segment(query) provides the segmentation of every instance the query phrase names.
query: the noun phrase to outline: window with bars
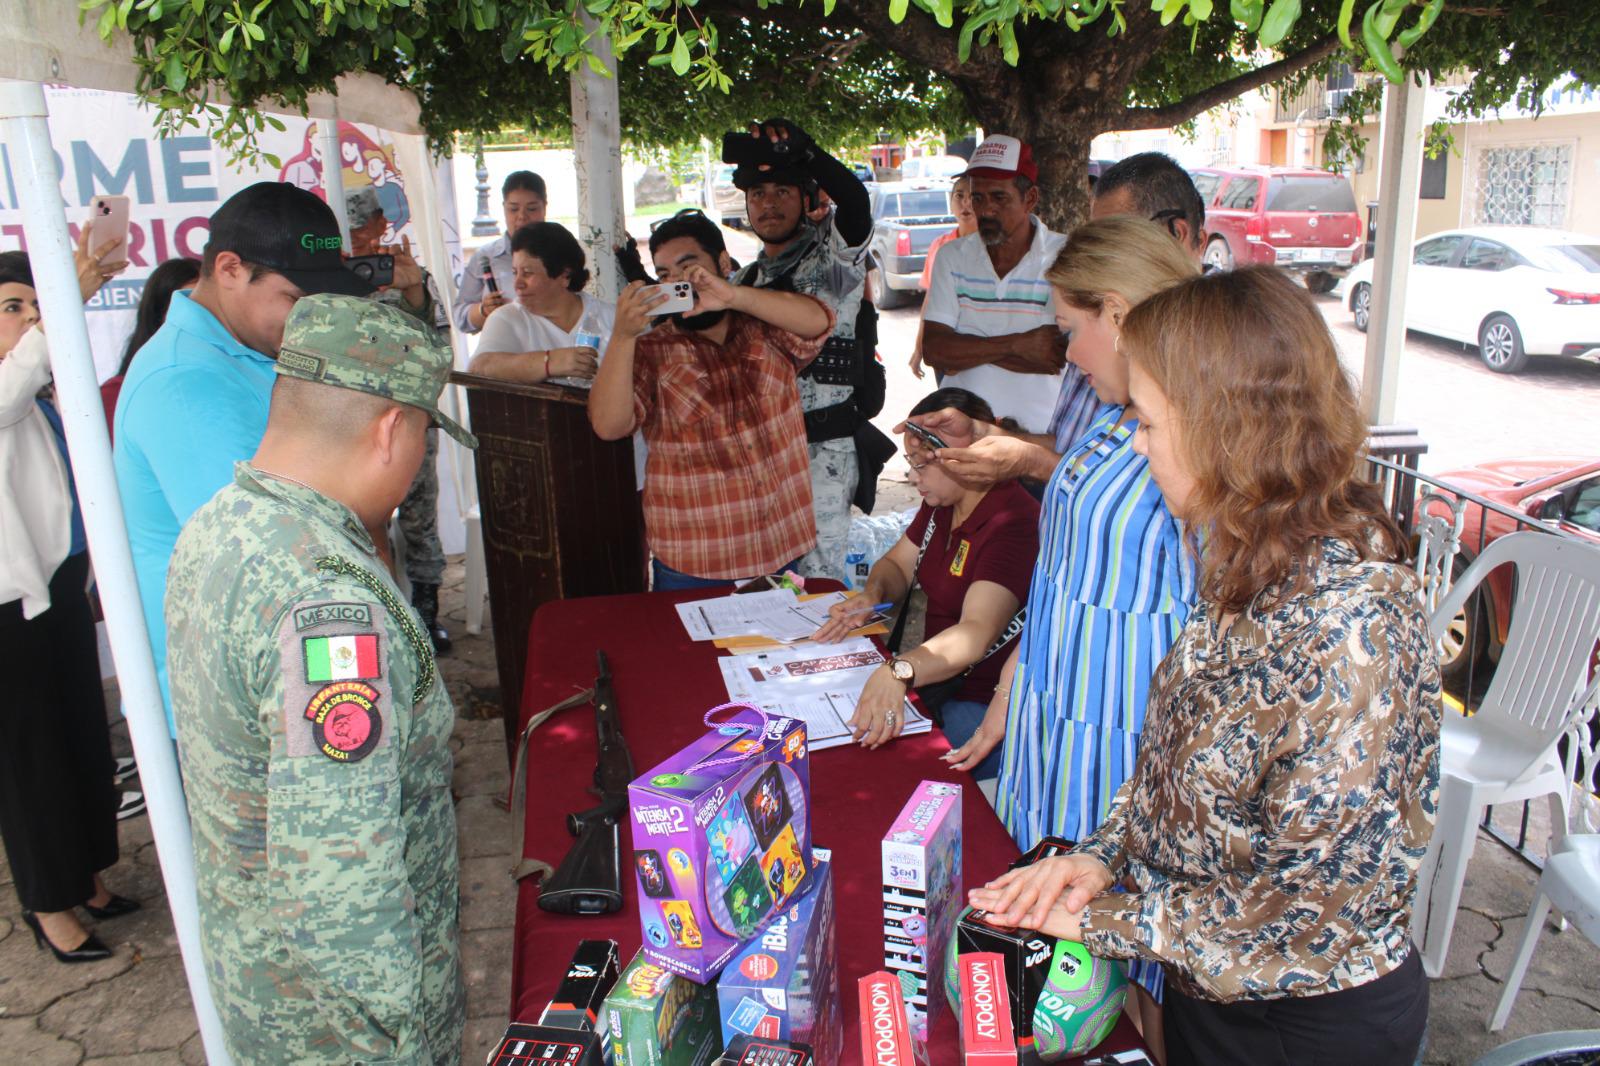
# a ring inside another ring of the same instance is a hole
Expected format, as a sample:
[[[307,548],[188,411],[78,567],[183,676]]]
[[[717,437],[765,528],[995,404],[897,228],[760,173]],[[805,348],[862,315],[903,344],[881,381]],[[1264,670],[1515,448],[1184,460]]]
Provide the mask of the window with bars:
[[[1553,226],[1565,226],[1569,204],[1574,145],[1567,144],[1512,145],[1477,148],[1474,173],[1475,191],[1472,207],[1472,223]]]

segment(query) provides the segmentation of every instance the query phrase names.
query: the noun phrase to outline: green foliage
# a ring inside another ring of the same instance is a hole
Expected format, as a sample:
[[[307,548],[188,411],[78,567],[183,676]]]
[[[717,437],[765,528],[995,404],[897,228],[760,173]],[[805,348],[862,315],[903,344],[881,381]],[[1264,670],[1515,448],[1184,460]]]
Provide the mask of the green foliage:
[[[1304,73],[1314,76],[1338,60],[1394,78],[1409,70],[1440,74],[1467,68],[1479,74],[1451,106],[1462,114],[1517,102],[1527,105],[1568,74],[1600,84],[1600,20],[1590,17],[1592,0],[1492,0],[1494,7],[1467,7],[1468,0],[1010,0],[81,0],[81,13],[106,38],[122,30],[134,39],[142,94],[164,109],[167,129],[219,119],[218,141],[247,155],[270,117],[220,106],[223,97],[246,106],[268,99],[304,109],[309,93],[330,90],[343,72],[368,72],[417,94],[430,142],[442,150],[457,133],[487,133],[510,125],[564,140],[570,119],[568,74],[583,64],[601,69],[592,51],[598,33],[615,42],[624,137],[639,147],[685,145],[775,113],[795,119],[827,145],[863,145],[880,132],[957,131],[999,114],[1041,131],[1074,121],[1078,139],[1124,122],[1123,107],[1177,107],[1176,123],[1215,101],[1215,88],[1270,59],[1348,37],[1350,46]]]

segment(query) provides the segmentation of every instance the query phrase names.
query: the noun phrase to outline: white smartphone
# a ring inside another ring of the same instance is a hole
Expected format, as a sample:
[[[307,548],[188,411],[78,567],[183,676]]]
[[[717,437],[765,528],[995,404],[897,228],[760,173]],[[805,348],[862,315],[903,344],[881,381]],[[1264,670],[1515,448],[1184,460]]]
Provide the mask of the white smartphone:
[[[688,281],[676,281],[647,287],[643,290],[647,299],[658,293],[665,293],[669,298],[646,313],[653,316],[688,311],[693,307],[695,298],[693,287]]]
[[[129,197],[120,195],[98,195],[91,200],[89,224],[90,231],[89,248],[91,254],[111,240],[118,240],[122,242],[107,254],[107,259],[102,265],[108,269],[116,269],[126,264],[128,255],[128,241],[130,206]]]

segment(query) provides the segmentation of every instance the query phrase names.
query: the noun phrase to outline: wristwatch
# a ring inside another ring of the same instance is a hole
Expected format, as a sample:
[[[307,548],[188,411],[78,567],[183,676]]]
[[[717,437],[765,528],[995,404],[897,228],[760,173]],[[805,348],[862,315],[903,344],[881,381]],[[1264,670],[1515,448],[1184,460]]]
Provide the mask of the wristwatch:
[[[896,657],[890,660],[889,665],[892,677],[905,685],[908,690],[914,686],[915,676],[915,667],[908,659]]]

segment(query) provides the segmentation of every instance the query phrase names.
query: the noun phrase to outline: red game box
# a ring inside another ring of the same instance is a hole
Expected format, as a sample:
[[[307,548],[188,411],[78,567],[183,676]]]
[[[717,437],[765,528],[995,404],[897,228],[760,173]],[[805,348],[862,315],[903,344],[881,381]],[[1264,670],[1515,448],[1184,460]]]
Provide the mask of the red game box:
[[[920,1046],[912,1042],[900,980],[890,972],[880,971],[859,979],[860,1013],[860,1026],[862,1045],[862,1059],[864,1066],[915,1066],[925,1058]]]
[[[960,957],[961,1010],[960,1027],[964,1066],[1018,1066],[1018,1049],[1011,1021],[1004,959],[999,953],[972,953]]]

